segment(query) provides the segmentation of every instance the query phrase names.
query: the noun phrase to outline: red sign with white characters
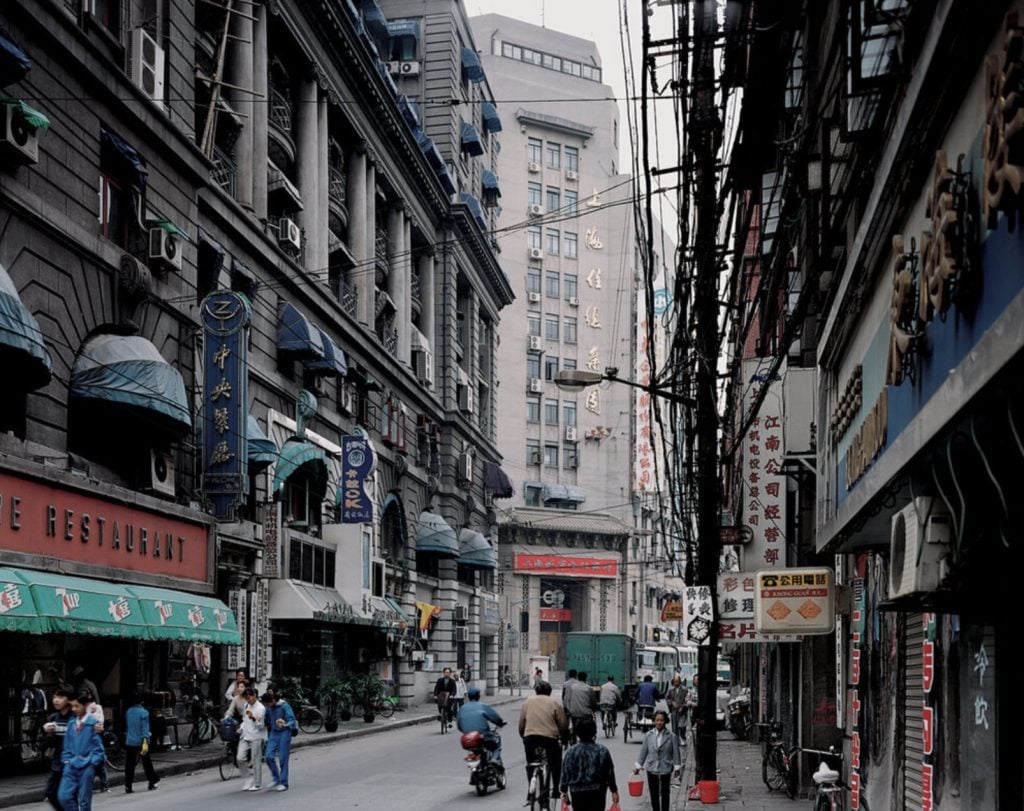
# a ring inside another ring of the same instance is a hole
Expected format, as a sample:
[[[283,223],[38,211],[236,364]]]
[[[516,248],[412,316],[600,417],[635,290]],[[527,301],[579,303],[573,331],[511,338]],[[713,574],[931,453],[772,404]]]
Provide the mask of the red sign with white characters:
[[[615,558],[577,557],[549,555],[515,554],[514,559],[514,571],[522,573],[535,573],[571,577],[598,578],[615,578],[618,574],[618,564]]]
[[[168,576],[204,583],[209,582],[209,530],[206,525],[160,514],[61,487],[0,473],[0,550],[18,552],[40,557],[107,567],[121,571]]]
[[[544,608],[540,608],[540,621],[565,622],[569,622],[572,618],[572,613],[570,609]]]

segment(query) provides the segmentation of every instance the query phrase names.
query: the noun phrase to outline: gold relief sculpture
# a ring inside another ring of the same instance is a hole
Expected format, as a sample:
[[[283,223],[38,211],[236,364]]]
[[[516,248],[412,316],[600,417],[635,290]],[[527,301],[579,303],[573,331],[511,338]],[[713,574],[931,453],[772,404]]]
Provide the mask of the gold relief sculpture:
[[[913,284],[912,260],[904,251],[904,243],[902,235],[896,235],[892,237],[893,253],[893,286],[890,313],[891,317],[891,334],[887,373],[887,385],[900,385],[904,378],[904,357],[913,349],[916,339],[916,335],[910,326],[914,315],[915,306]]]
[[[1004,26],[1005,37],[1002,50],[999,54],[986,57],[985,64],[986,116],[983,141],[983,171],[984,175],[983,214],[989,229],[996,229],[999,212],[1007,213],[1008,228],[1012,231],[1015,227],[1016,213],[1021,204],[1024,181],[1024,145],[1020,137],[1024,129],[1024,96],[1019,89],[1024,67],[1024,30],[1019,26],[1016,9],[1006,15]]]
[[[953,248],[954,232],[958,219],[952,189],[955,175],[949,168],[945,151],[939,150],[936,155],[932,187],[926,206],[926,216],[931,219],[932,229],[922,233],[921,255],[922,265],[918,315],[923,322],[931,321],[935,313],[944,313],[949,307],[948,287],[959,270]]]

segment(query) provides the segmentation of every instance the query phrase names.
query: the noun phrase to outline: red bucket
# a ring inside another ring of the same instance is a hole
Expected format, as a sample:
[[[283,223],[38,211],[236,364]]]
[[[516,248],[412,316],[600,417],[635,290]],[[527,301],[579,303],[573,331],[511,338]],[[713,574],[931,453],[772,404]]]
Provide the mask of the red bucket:
[[[643,793],[643,789],[644,781],[642,777],[637,776],[629,779],[627,784],[628,786],[629,795],[633,797],[641,797]]]
[[[699,781],[698,786],[700,801],[704,804],[713,804],[719,802],[719,797],[720,785],[719,781]]]

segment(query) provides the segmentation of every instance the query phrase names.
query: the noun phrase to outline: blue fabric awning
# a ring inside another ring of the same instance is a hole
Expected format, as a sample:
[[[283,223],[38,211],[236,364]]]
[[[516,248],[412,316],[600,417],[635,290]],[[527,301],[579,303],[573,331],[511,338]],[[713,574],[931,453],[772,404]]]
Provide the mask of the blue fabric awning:
[[[384,13],[376,0],[362,0],[361,5],[364,24],[369,32],[375,37],[386,38],[389,36],[388,25],[388,21]]]
[[[435,143],[422,129],[417,129],[415,133],[420,148],[426,157],[430,166],[436,171],[440,171],[445,166],[443,158]]]
[[[324,358],[325,354],[320,331],[311,324],[294,306],[287,302],[283,302],[278,320],[277,345],[279,352],[289,354],[303,359],[320,360]]]
[[[0,367],[8,374],[8,380],[27,390],[33,390],[49,384],[52,373],[52,362],[37,321],[32,314],[24,305],[13,282],[2,265],[0,265]]]
[[[305,368],[320,373],[342,377],[347,376],[347,362],[343,352],[321,328],[314,326],[315,331],[319,332],[324,354],[323,358],[305,362]]]
[[[12,40],[6,30],[0,27],[0,87],[5,87],[22,79],[32,69],[32,64],[26,53]]]
[[[461,50],[461,57],[462,69],[465,76],[469,81],[476,83],[484,81],[485,77],[484,71],[477,53],[474,49],[464,46]]]
[[[542,499],[544,502],[553,501],[565,501],[579,503],[585,502],[586,498],[585,491],[581,488],[573,485],[559,484],[544,484],[542,492]]]
[[[419,40],[420,34],[420,22],[417,20],[398,20],[396,21],[389,21],[387,25],[389,36],[393,38],[406,36],[413,37]]]
[[[246,431],[248,462],[250,468],[264,468],[278,459],[278,450],[275,444],[263,431],[256,418],[251,414],[247,416]]]
[[[489,133],[496,133],[502,131],[502,124],[495,105],[491,102],[487,101],[483,101],[481,106],[482,108],[482,120],[484,130]]]
[[[479,569],[497,569],[497,553],[482,533],[464,527],[459,533],[459,565]]]
[[[490,193],[495,197],[500,197],[501,195],[498,178],[495,173],[488,169],[484,169],[482,175],[482,184],[484,191]]]
[[[319,491],[321,501],[326,488],[328,473],[325,451],[305,440],[294,437],[287,441],[277,457],[274,472],[272,491],[276,493],[287,480],[301,469],[307,468],[314,480],[314,489]]]
[[[466,192],[462,192],[460,196],[460,201],[468,207],[472,215],[481,229],[487,231],[487,223],[483,208],[476,197]]]
[[[406,95],[400,94],[397,98],[397,105],[405,121],[414,132],[419,128],[419,117],[415,102],[411,101]]]
[[[479,156],[484,154],[484,147],[479,133],[473,125],[467,122],[463,122],[461,126],[461,149],[472,156]]]
[[[484,469],[484,481],[485,489],[491,492],[493,498],[511,498],[514,494],[514,489],[509,478],[498,464],[493,462],[485,462]]]
[[[438,514],[425,511],[420,514],[419,525],[416,536],[416,552],[429,552],[451,557],[459,557],[459,543],[454,529]]]
[[[127,336],[104,333],[93,336],[82,345],[72,367],[70,391],[72,397],[106,403],[145,413],[149,423],[155,418],[170,432],[180,435],[192,430],[192,421],[185,386],[180,373],[169,364],[151,342],[140,336]],[[110,412],[111,421],[116,415]]]
[[[104,128],[101,131],[101,154],[113,164],[118,167],[118,174],[127,182],[141,192],[145,191],[148,179],[148,170],[144,159],[134,148],[115,133]]]
[[[444,189],[448,195],[456,194],[457,188],[454,181],[446,167],[442,167],[437,173],[439,179]]]

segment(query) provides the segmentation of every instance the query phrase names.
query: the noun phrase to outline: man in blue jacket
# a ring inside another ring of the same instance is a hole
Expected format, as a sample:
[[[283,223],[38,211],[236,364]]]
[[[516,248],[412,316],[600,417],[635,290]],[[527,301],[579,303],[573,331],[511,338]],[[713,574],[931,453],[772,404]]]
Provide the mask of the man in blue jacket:
[[[491,706],[480,701],[481,691],[476,687],[470,687],[466,694],[467,701],[459,711],[457,718],[457,729],[463,733],[475,731],[481,732],[485,737],[493,741],[498,737],[490,728],[489,723],[494,723],[498,728],[506,724],[501,717]],[[493,759],[499,763],[501,762],[501,751],[500,747],[494,750]]]
[[[149,711],[144,705],[144,695],[138,691],[133,697],[133,705],[125,713],[125,793],[132,793],[136,764],[140,758],[148,781],[149,790],[157,789],[160,779],[155,770],[149,757],[150,727]]]
[[[88,706],[94,700],[87,689],[82,689],[71,701],[72,720],[67,726],[61,756],[64,768],[58,793],[58,798],[64,811],[91,811],[92,803],[93,780],[97,766],[104,761],[105,754],[102,739],[95,729],[96,721],[87,714]]]
[[[268,731],[268,741],[266,755],[266,760],[272,776],[271,789],[278,791],[286,791],[289,787],[289,764],[291,740],[298,727],[294,712],[286,700],[269,692],[263,695],[261,700],[265,708],[265,721]]]
[[[53,748],[50,771],[44,796],[53,808],[61,811],[62,807],[58,800],[58,792],[63,770],[62,751],[64,737],[69,723],[73,718],[71,714],[70,702],[73,696],[73,689],[68,685],[60,685],[54,690],[52,699],[55,712],[49,715],[43,729],[45,737],[41,744],[43,748]]]

